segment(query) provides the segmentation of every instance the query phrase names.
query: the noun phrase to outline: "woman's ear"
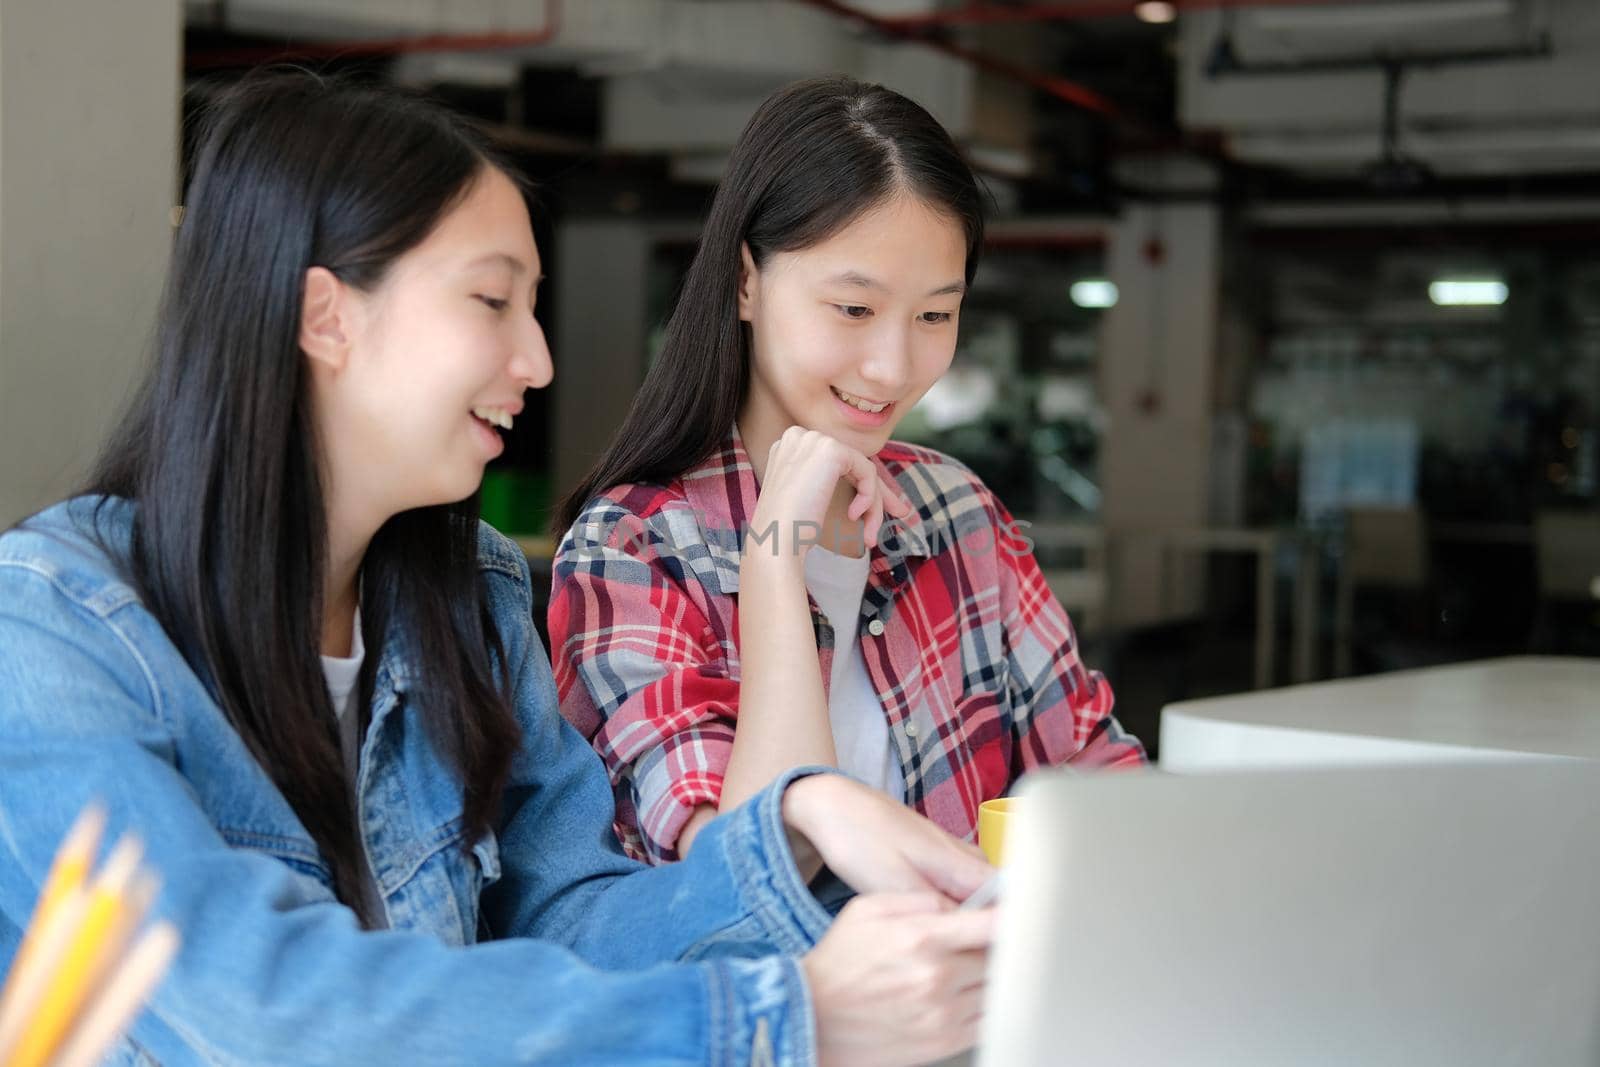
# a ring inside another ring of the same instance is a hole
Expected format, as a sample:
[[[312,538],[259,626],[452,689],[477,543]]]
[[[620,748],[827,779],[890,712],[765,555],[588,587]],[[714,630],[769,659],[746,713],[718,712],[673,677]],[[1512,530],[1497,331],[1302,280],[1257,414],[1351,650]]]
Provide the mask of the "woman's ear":
[[[342,370],[348,358],[350,346],[348,316],[351,310],[348,294],[343,283],[326,267],[314,266],[307,269],[304,282],[299,344],[306,356],[329,371]]]
[[[738,293],[739,316],[741,321],[748,322],[754,320],[759,284],[758,270],[747,242],[740,242],[740,271]]]

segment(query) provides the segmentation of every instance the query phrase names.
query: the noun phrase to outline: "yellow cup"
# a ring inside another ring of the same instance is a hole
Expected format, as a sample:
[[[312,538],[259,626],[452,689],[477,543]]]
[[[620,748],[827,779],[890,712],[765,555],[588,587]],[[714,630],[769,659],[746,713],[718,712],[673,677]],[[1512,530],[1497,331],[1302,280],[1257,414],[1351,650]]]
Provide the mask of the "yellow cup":
[[[980,803],[978,826],[978,842],[991,864],[1000,867],[1004,856],[1004,847],[1007,825],[1018,809],[1018,798],[1000,798]]]

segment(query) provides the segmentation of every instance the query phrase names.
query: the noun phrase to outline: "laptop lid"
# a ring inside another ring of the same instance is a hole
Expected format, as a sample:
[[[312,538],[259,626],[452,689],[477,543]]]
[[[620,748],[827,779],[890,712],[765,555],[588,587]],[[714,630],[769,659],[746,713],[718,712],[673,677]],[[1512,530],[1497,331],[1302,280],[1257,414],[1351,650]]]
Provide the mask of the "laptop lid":
[[[1253,772],[1183,777],[1156,772],[1080,777],[1046,772],[1023,783],[1025,806],[1008,832],[1007,886],[991,968],[978,1062],[982,1066],[1173,1064],[1600,1065],[1600,763],[1513,762],[1491,764]]]

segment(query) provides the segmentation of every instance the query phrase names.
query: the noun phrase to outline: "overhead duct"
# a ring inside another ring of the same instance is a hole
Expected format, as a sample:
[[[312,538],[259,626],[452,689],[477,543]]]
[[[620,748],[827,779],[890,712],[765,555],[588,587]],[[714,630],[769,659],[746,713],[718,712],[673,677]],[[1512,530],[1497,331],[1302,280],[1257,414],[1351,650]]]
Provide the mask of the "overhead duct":
[[[1233,158],[1328,176],[1359,176],[1387,155],[1408,159],[1440,176],[1487,176],[1600,170],[1600,103],[1593,94],[1593,72],[1600,63],[1600,4],[1545,0],[1399,0],[1393,2],[1257,8],[1191,14],[1181,22],[1180,113],[1184,126],[1217,132]],[[1402,107],[1388,108],[1386,71],[1403,70]],[[1389,113],[1397,117],[1393,140],[1386,146],[1382,126]]]
[[[760,101],[784,83],[821,72],[845,73],[890,86],[919,101],[977,155],[1004,159],[1012,169],[1026,170],[1029,135],[1026,101],[1007,100],[1005,109],[987,104],[995,89],[968,61],[933,50],[903,47],[860,30],[829,13],[792,0],[751,0],[739,4],[709,0],[564,0],[509,4],[499,0],[455,0],[448,4],[398,0],[233,0],[224,8],[227,30],[291,39],[313,55],[395,54],[397,78],[412,84],[451,83],[510,86],[521,66],[575,67],[602,80],[602,147],[608,150],[684,156],[683,172],[708,176]],[[200,56],[199,65],[214,66],[217,60],[260,62],[289,50],[255,49],[261,55]],[[216,5],[191,3],[190,17],[201,24],[216,17]],[[880,0],[879,9],[900,14],[927,8]]]

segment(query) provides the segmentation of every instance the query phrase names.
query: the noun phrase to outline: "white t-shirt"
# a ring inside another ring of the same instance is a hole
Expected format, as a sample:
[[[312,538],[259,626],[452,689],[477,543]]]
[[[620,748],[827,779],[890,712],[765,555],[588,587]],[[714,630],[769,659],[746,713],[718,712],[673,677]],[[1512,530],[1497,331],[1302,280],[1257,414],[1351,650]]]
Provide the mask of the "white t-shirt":
[[[341,746],[344,758],[347,779],[353,786],[357,779],[361,739],[358,734],[360,717],[354,706],[359,696],[357,686],[365,655],[358,605],[355,613],[350,657],[320,656],[332,707],[339,721]]]
[[[904,777],[897,754],[893,751],[881,700],[870,679],[858,637],[861,607],[870,568],[870,557],[865,554],[859,558],[844,556],[813,546],[807,552],[805,562],[805,584],[834,631],[834,649],[828,695],[830,725],[840,769],[881,790],[903,803],[905,799]]]
[[[359,605],[355,612],[350,657],[320,656],[332,706],[338,719],[340,742],[349,794],[354,797],[358,779],[362,738],[360,731],[361,716],[356,707],[359,697],[358,684],[365,656]],[[385,909],[369,864],[365,862],[362,890],[367,903],[367,910],[376,924],[385,926]]]

